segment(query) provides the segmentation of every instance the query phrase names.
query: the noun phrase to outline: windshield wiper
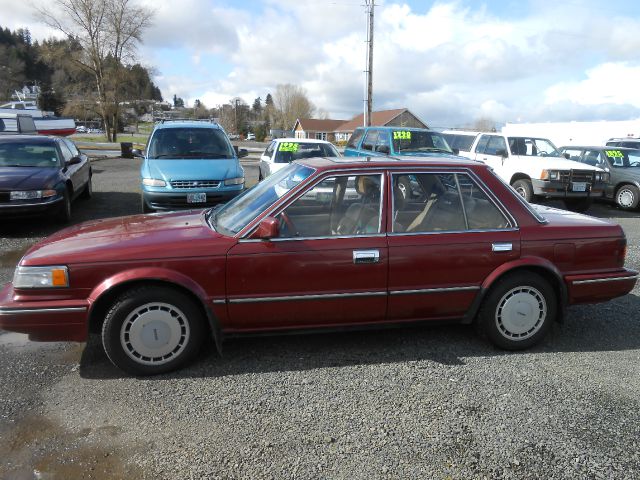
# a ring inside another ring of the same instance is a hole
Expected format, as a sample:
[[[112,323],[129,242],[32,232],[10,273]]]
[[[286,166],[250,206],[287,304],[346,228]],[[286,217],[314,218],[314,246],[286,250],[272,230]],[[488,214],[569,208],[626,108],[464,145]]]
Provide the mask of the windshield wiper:
[[[222,205],[223,204],[219,204],[214,207],[210,208],[206,213],[205,215],[205,219],[210,227],[211,228],[215,231],[217,231],[215,227],[215,218],[214,214]]]
[[[209,158],[213,159],[220,158],[231,158],[226,155],[222,154],[208,152],[190,151],[189,152],[185,152],[183,155],[186,157]]]

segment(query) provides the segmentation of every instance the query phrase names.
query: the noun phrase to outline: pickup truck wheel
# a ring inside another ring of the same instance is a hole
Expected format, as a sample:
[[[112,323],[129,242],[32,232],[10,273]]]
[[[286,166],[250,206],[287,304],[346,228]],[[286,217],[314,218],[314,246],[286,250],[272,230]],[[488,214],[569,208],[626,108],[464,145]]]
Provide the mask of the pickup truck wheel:
[[[633,185],[628,184],[620,187],[616,193],[615,198],[616,203],[620,208],[629,210],[637,208],[640,200],[640,191],[637,187]]]
[[[539,342],[547,333],[557,314],[557,297],[552,287],[544,278],[533,272],[517,272],[506,276],[498,281],[489,292],[481,308],[478,319],[480,328],[496,346],[509,350],[525,349]]]
[[[204,318],[199,308],[188,296],[172,288],[153,286],[142,286],[128,291],[118,297],[114,302],[106,315],[102,330],[102,341],[106,354],[113,364],[126,372],[136,375],[153,375],[168,372],[179,368],[192,360],[200,349],[204,336]]]
[[[533,193],[533,189],[531,181],[527,179],[516,180],[516,181],[512,183],[512,186],[520,196],[521,196],[528,202],[532,202],[534,194]]]
[[[579,213],[585,212],[589,209],[593,202],[593,200],[589,198],[581,198],[579,199],[565,199],[564,202],[566,209],[572,211]]]

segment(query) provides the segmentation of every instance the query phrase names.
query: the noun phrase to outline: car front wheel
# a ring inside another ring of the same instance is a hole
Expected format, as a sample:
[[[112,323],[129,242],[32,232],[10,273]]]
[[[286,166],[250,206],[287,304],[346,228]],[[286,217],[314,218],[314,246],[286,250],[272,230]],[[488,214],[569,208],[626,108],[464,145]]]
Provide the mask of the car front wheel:
[[[615,199],[616,203],[620,208],[629,210],[637,208],[640,200],[640,190],[636,186],[628,184],[620,187],[616,193]]]
[[[517,272],[506,276],[498,281],[492,288],[484,302],[479,315],[480,328],[496,346],[510,350],[518,350],[527,348],[536,344],[546,335],[557,314],[557,298],[551,285],[541,276],[532,272]]]
[[[66,188],[63,194],[63,198],[60,204],[58,212],[56,218],[59,223],[65,224],[70,222],[72,217],[71,208],[71,196],[68,190]]]
[[[531,181],[527,179],[521,179],[513,182],[512,186],[518,194],[524,198],[528,202],[532,202],[534,194],[533,193],[533,189]]]
[[[106,315],[102,330],[102,341],[106,354],[114,365],[131,374],[138,375],[153,375],[168,372],[179,368],[191,361],[198,352],[202,344],[204,332],[204,319],[201,310],[187,295],[168,287],[142,286],[126,292],[117,298]]]

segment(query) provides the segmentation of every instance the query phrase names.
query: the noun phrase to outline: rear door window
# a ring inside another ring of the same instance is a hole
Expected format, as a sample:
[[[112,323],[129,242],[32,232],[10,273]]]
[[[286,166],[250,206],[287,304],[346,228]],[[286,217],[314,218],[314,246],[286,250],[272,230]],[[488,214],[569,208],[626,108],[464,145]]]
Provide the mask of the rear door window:
[[[364,150],[373,151],[377,141],[379,135],[377,130],[369,130],[366,135],[362,143],[361,149]]]

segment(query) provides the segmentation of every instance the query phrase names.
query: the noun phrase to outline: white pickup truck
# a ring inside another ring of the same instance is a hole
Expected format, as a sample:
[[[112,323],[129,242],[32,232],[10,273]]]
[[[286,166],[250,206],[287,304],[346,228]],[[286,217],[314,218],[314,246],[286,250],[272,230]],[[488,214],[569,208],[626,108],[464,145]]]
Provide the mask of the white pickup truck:
[[[483,162],[491,166],[498,176],[508,183],[530,203],[536,196],[562,199],[567,209],[584,213],[589,207],[594,198],[602,197],[609,174],[602,169],[574,161],[568,159],[558,151],[551,141],[541,138],[503,135],[499,133],[489,133],[450,130],[442,132],[449,145],[462,156]]]

